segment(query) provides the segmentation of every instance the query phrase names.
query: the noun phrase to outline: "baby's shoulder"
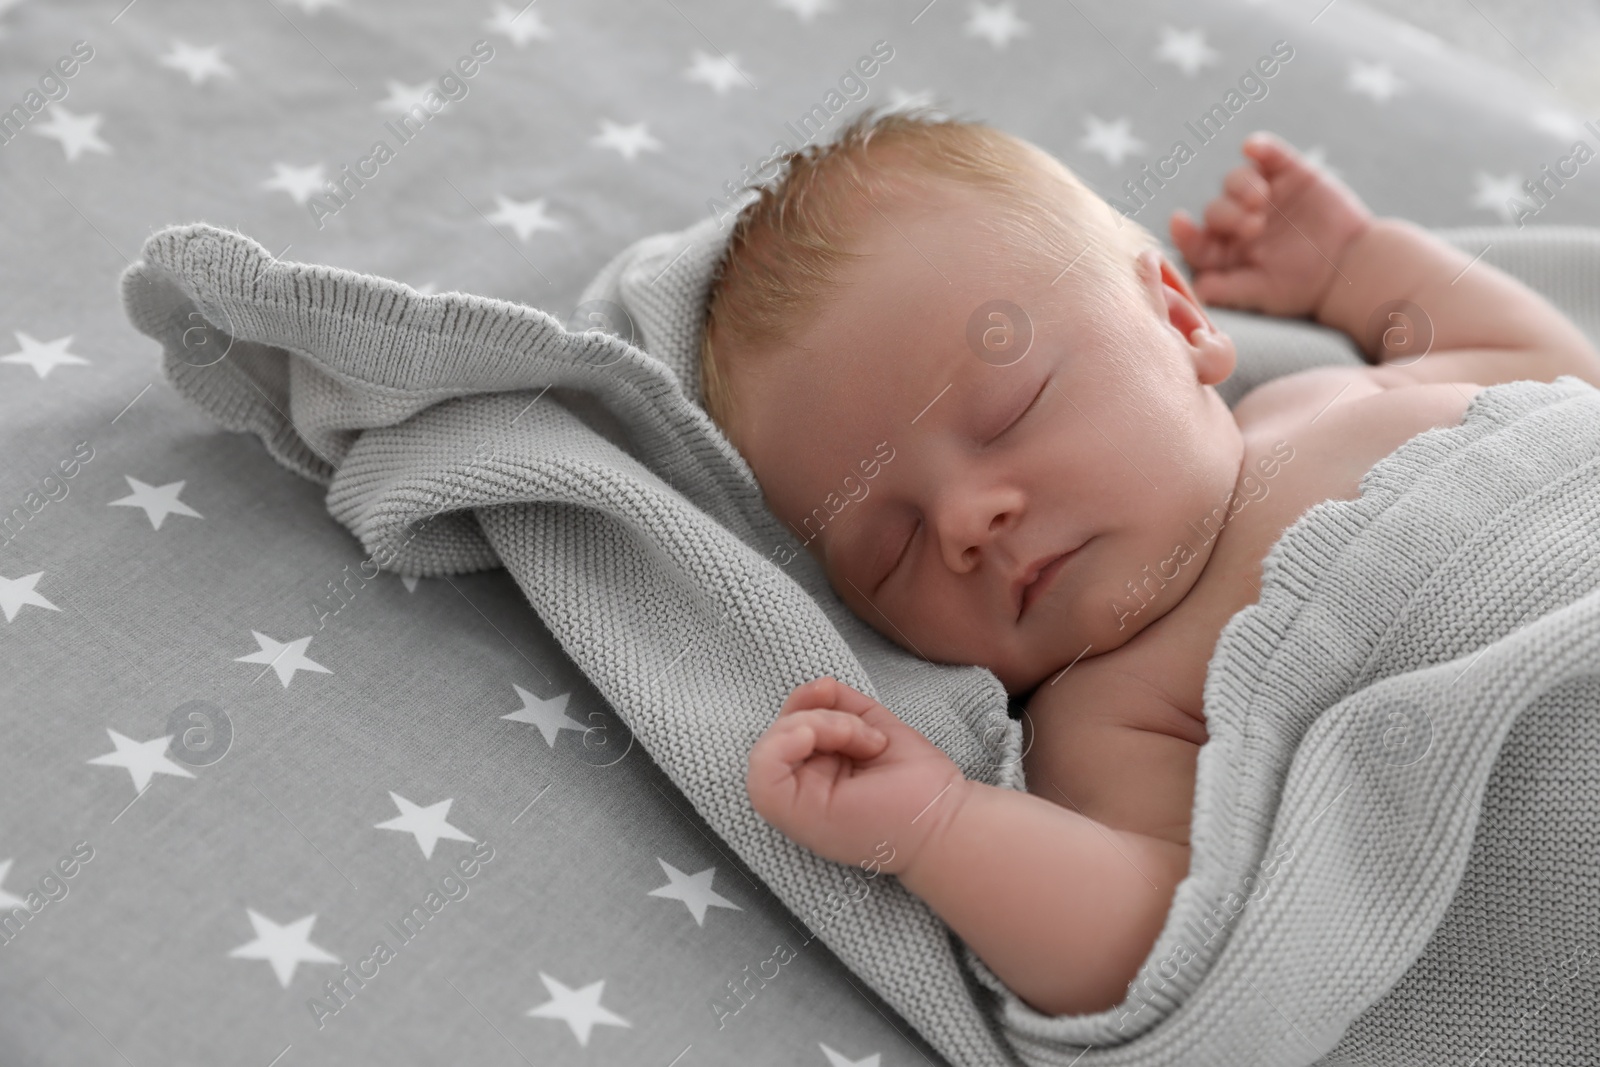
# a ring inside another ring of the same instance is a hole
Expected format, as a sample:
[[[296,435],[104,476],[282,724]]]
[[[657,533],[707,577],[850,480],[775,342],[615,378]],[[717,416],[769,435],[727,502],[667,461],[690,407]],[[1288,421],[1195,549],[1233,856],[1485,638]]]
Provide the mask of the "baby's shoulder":
[[[1417,434],[1431,428],[1458,424],[1472,398],[1484,387],[1468,382],[1420,382],[1397,366],[1344,366],[1317,368],[1285,376],[1257,387],[1240,400],[1233,412],[1246,443],[1247,460],[1258,452],[1288,447],[1317,453],[1358,478],[1371,464]]]
[[[1318,417],[1319,411],[1341,402],[1347,403],[1394,388],[1398,383],[1394,376],[1384,367],[1339,365],[1314,368],[1278,377],[1254,387],[1233,406],[1233,414],[1242,431],[1248,433],[1282,423],[1306,424]]]

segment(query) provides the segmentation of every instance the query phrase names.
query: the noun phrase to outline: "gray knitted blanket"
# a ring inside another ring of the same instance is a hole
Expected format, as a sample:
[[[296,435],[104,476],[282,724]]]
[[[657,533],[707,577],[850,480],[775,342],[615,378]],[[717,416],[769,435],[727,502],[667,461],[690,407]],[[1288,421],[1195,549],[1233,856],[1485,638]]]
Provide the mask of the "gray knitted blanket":
[[[324,266],[278,261],[249,237],[197,223],[156,232],[122,280],[125,308],[136,328],[161,343],[169,382],[228,429],[256,433],[282,465],[327,487],[327,506],[385,569],[430,576],[506,566],[567,653],[724,842],[857,974],[954,1063],[1097,1064],[1521,1063],[1592,1062],[1600,1049],[1600,830],[1600,392],[1574,379],[1496,387],[1477,396],[1461,425],[1416,437],[1373,469],[1358,500],[1324,502],[1288,530],[1267,560],[1261,600],[1228,623],[1212,663],[1205,694],[1210,736],[1199,757],[1191,868],[1154,950],[1121,1006],[1099,1015],[1043,1017],[1023,1004],[921,902],[889,878],[870,881],[793,843],[756,816],[744,793],[745,755],[793,686],[827,672],[876,697],[944,748],[971,779],[1021,789],[1020,730],[989,671],[924,663],[885,640],[846,610],[792,534],[767,511],[748,467],[699,408],[695,357],[707,283],[724,235],[710,221],[628,247],[589,285],[573,328],[532,307],[456,293],[425,296],[396,282]],[[1600,325],[1600,230],[1492,230],[1444,235],[1544,291],[1594,335]],[[1260,380],[1318,363],[1354,360],[1347,340],[1309,324],[1219,313],[1241,348],[1241,372],[1223,391],[1230,402]]]

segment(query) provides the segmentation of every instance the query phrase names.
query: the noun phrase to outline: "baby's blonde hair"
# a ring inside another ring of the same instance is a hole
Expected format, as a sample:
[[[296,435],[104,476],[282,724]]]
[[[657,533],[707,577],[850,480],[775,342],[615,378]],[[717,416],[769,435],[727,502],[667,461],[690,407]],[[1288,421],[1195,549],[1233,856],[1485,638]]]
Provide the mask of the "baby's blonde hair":
[[[937,179],[953,180],[994,194],[996,211],[979,219],[996,236],[1029,250],[1054,272],[1083,257],[1081,268],[1098,259],[1096,274],[1131,283],[1134,258],[1145,248],[1160,247],[1153,235],[1130,219],[1123,219],[1058,160],[1031,143],[980,122],[951,118],[929,106],[882,112],[869,107],[839,131],[833,140],[786,153],[773,180],[744,187],[760,191],[740,212],[713,277],[701,342],[700,379],[703,404],[713,421],[726,431],[735,406],[726,351],[778,343],[838,285],[841,266],[860,255],[847,248],[865,225],[874,220],[895,195],[908,191],[927,191]]]

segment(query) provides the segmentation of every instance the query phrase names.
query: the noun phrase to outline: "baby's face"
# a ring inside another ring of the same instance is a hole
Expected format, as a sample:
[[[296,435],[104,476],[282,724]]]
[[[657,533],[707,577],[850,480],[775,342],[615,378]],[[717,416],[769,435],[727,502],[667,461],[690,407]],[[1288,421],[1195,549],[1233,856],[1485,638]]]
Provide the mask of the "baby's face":
[[[1194,536],[1187,526],[1227,499],[1238,475],[1243,445],[1231,413],[1210,386],[1232,371],[1232,346],[1217,334],[1200,346],[1187,339],[1197,326],[1210,327],[1181,278],[1153,256],[1136,281],[1110,285],[1111,249],[1091,249],[1073,265],[1041,265],[974,224],[986,204],[981,193],[956,186],[939,193],[930,209],[898,209],[863,230],[841,292],[783,346],[734,371],[739,399],[729,436],[751,464],[771,509],[804,541],[850,609],[893,641],[927,660],[989,666],[1012,694],[1024,692],[1087,652],[1095,656],[1120,646],[1183,598],[1206,563],[1203,556],[1185,564],[1151,605],[1130,618],[1128,581],[1138,581]],[[1010,301],[1013,335],[981,333],[1007,322],[979,315],[978,343],[969,345],[969,325],[982,305]],[[1021,588],[1041,563],[1069,554],[1022,602]],[[1020,359],[1016,340],[1030,325],[1033,337]]]

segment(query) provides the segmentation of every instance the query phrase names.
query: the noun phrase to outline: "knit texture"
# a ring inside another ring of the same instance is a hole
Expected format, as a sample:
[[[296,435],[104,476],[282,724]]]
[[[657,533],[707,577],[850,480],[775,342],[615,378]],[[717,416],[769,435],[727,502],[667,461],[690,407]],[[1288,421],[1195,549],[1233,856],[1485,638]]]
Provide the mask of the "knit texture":
[[[953,1063],[1074,1064],[1413,1063],[1439,1049],[1468,1058],[1492,1038],[1497,1062],[1561,1063],[1594,1046],[1594,961],[1524,1026],[1540,1038],[1509,1045],[1505,1014],[1563,945],[1595,944],[1600,670],[1600,392],[1575,379],[1494,387],[1475,398],[1462,425],[1417,436],[1367,475],[1360,499],[1319,504],[1283,535],[1266,561],[1261,600],[1228,623],[1210,666],[1192,829],[1193,859],[1158,942],[1122,1006],[1094,1015],[1046,1018],[1026,1007],[925,905],[890,878],[862,899],[850,871],[793,843],[754,814],[744,791],[745,756],[794,685],[828,673],[876,697],[945,750],[969,778],[1020,790],[1020,728],[990,671],[923,663],[850,614],[795,537],[767,510],[748,466],[698,405],[697,349],[708,284],[724,235],[711,221],[637,242],[608,263],[584,293],[626,337],[574,332],[535,308],[458,293],[424,296],[401,284],[336,268],[279,261],[249,237],[198,223],[154,233],[122,282],[133,325],[162,344],[167,379],[227,429],[256,433],[284,466],[328,487],[327,507],[387,569],[418,576],[506,566],[558,641],[710,826],[834,952]],[[1600,231],[1458,231],[1444,236],[1538,285],[1593,332],[1600,315]],[[1241,372],[1223,396],[1299,367],[1354,359],[1347,338],[1308,324],[1219,312],[1241,351]],[[1482,1014],[1454,1010],[1467,989]]]

